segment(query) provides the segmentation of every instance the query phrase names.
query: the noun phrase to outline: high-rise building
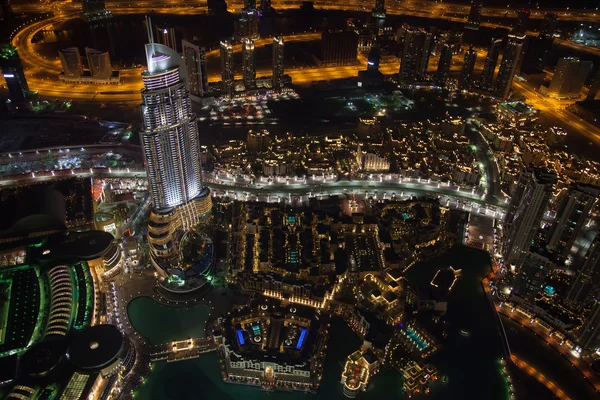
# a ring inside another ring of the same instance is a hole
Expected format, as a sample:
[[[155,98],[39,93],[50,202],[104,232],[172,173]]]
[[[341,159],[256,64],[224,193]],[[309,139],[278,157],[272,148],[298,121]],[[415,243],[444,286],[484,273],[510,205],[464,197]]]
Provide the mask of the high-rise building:
[[[548,235],[548,249],[552,251],[562,258],[566,258],[575,242],[579,239],[589,218],[590,213],[600,195],[600,188],[592,185],[583,184],[577,183],[570,186],[567,192],[562,199],[556,217]]]
[[[545,280],[549,272],[557,266],[547,255],[539,253],[535,248],[525,254],[522,264],[516,273],[513,283],[513,290],[527,300],[533,300],[542,287]]]
[[[425,79],[432,43],[432,35],[421,28],[407,28],[404,37],[404,46],[402,54],[399,75],[400,80],[404,83],[408,84]]]
[[[465,29],[474,30],[478,30],[480,26],[482,8],[482,4],[481,0],[473,0],[471,3],[470,11],[465,25]]]
[[[372,12],[372,16],[376,18],[385,18],[386,14],[385,4],[385,0],[376,0],[375,3],[375,8],[373,8]]]
[[[502,252],[505,264],[513,264],[520,265],[525,255],[529,250],[535,235],[540,227],[541,221],[553,191],[553,186],[557,179],[556,174],[540,168],[529,167],[521,172],[506,215],[504,225],[504,240]]]
[[[155,26],[156,33],[156,37],[158,38],[159,43],[171,48],[177,52],[177,44],[175,30],[174,28]]]
[[[256,0],[244,0],[244,9],[247,10],[256,10]]]
[[[465,53],[458,83],[458,88],[462,90],[466,90],[470,89],[473,85],[473,75],[474,69],[476,62],[477,57],[477,53],[471,46]]]
[[[235,35],[236,39],[242,41],[245,39],[257,40],[260,36],[259,27],[259,15],[257,10],[253,9],[245,9],[240,12],[235,23]]]
[[[502,38],[493,38],[489,48],[487,54],[484,64],[480,83],[481,87],[488,90],[492,88],[493,79],[499,56],[502,44]]]
[[[518,40],[509,39],[504,51],[497,78],[495,83],[496,95],[503,99],[507,98],[511,89],[513,79],[517,70],[521,56],[522,48],[522,42]]]
[[[545,15],[541,27],[539,34],[539,37],[553,38],[557,27],[558,17],[556,14],[547,12]]]
[[[233,44],[228,40],[220,41],[221,72],[221,77],[222,93],[227,96],[231,96],[233,91],[234,77],[233,47]]]
[[[357,63],[358,47],[358,34],[353,31],[340,31],[336,32],[328,31],[322,33],[321,48],[321,58],[320,60],[321,66],[330,66],[353,65]]]
[[[594,76],[591,80],[590,84],[590,88],[586,96],[586,101],[593,101],[596,97],[597,94],[600,90],[600,66],[597,66],[596,74]]]
[[[517,13],[517,17],[515,25],[509,34],[509,37],[517,38],[521,40],[525,38],[527,31],[531,11],[528,9],[520,9]]]
[[[102,13],[106,12],[104,0],[82,0],[82,5],[83,11],[85,14],[89,14]]]
[[[62,66],[64,75],[68,77],[80,77],[83,73],[83,66],[80,53],[78,47],[71,47],[59,51],[59,56]]]
[[[109,79],[112,75],[112,69],[109,52],[103,52],[90,48],[86,47],[85,50],[89,68],[93,78],[102,79]]]
[[[16,48],[9,45],[0,46],[0,68],[7,85],[9,92],[9,96],[11,100],[21,101],[26,99],[30,92],[24,73],[24,71],[18,54]]]
[[[271,10],[272,6],[271,5],[271,0],[260,0],[260,10],[264,12],[267,11]]]
[[[584,84],[591,72],[593,63],[590,61],[582,61],[576,57],[565,57],[560,59],[557,66],[548,90],[548,95],[559,99],[570,98],[576,98],[580,96]]]
[[[181,56],[170,47],[153,42],[152,29],[148,18],[148,34],[150,43],[145,46],[147,70],[142,73],[143,88],[142,93],[141,116],[142,120],[140,134],[152,207],[148,225],[148,240],[152,263],[163,278],[173,274],[171,270],[177,267],[178,236],[198,223],[199,219],[211,212],[212,204],[208,190],[203,187],[200,154],[199,136],[196,115],[192,112],[187,71]],[[176,274],[179,281],[185,279],[183,270]]]
[[[280,91],[283,87],[284,63],[284,42],[282,36],[277,36],[273,38],[273,65],[272,86],[275,91]]]
[[[199,41],[195,39],[191,42],[182,39],[183,56],[188,73],[189,81],[190,94],[194,96],[201,97],[207,93],[208,89],[205,48],[199,46]]]
[[[526,46],[521,67],[521,71],[529,73],[534,73],[537,71],[541,71],[546,67],[553,44],[553,38],[540,35],[536,37],[528,37],[526,41]]]
[[[379,46],[376,45],[372,47],[372,48],[368,55],[367,60],[367,72],[370,73],[375,73],[379,72],[380,58],[381,58]]]
[[[586,253],[581,266],[578,271],[571,285],[566,297],[566,303],[572,308],[579,311],[585,304],[596,298],[600,291],[600,234],[597,234]]]
[[[435,76],[435,85],[442,87],[444,86],[449,74],[452,61],[453,52],[451,46],[445,42],[441,49],[439,61],[437,70]]]
[[[580,330],[577,335],[577,341],[581,348],[589,352],[596,350],[600,344],[600,298],[597,298],[594,305],[589,313],[586,317],[584,322]]]
[[[253,40],[246,39],[242,43],[242,53],[243,69],[242,74],[244,83],[247,89],[251,89],[256,87],[256,67],[255,46]]]

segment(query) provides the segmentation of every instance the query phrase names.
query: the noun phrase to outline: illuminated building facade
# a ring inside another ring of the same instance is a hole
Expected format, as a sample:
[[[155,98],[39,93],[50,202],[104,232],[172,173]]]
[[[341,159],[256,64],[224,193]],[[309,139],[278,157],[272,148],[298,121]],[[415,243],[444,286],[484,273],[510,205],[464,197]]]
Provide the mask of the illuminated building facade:
[[[283,87],[284,63],[284,42],[282,36],[277,36],[273,38],[273,65],[272,86],[275,91],[280,91]]]
[[[108,52],[103,52],[93,49],[85,47],[85,50],[89,68],[90,68],[91,74],[93,78],[102,79],[110,79],[112,75],[112,69],[111,65],[110,56]]]
[[[321,42],[321,66],[331,66],[352,65],[357,63],[358,47],[358,34],[353,31],[332,32],[328,31],[327,32],[323,32]]]
[[[541,27],[539,34],[540,37],[544,37],[551,38],[555,36],[558,20],[557,14],[549,12],[545,14]]]
[[[495,84],[495,89],[497,96],[503,99],[507,98],[512,87],[512,82],[516,72],[521,57],[522,47],[523,45],[521,41],[517,40],[509,39],[504,51],[497,78]]]
[[[247,39],[242,42],[242,46],[243,78],[244,83],[247,89],[251,89],[256,87],[256,60],[254,40]]]
[[[576,57],[565,57],[560,59],[549,87],[547,94],[551,97],[562,99],[577,98],[581,96],[581,91],[587,79],[591,72],[593,65],[591,61],[583,61]]]
[[[234,74],[233,46],[232,42],[228,40],[220,41],[221,74],[221,86],[222,94],[226,96],[231,96],[233,92]]]
[[[253,9],[243,9],[239,15],[237,20],[235,22],[235,35],[236,39],[242,41],[245,39],[257,40],[260,36],[259,29],[259,14],[257,10]]]
[[[7,45],[0,47],[0,67],[8,88],[10,99],[20,101],[25,100],[29,94],[29,88],[25,77],[23,68],[18,54],[16,48]]]
[[[200,218],[210,213],[212,205],[208,191],[203,189],[199,153],[199,140],[196,116],[191,110],[188,75],[182,59],[175,51],[164,45],[152,43],[152,37],[146,46],[147,70],[142,73],[143,83],[141,112],[142,118],[141,142],[143,149],[151,200],[153,207],[149,220],[149,231],[148,235],[151,255],[157,269],[164,274],[164,265],[159,260],[171,259],[177,252],[176,233],[190,228],[196,224]]]
[[[358,350],[348,356],[342,373],[341,380],[344,395],[349,398],[356,398],[361,391],[366,391],[370,379],[379,372],[380,361],[371,348]]]
[[[83,66],[80,53],[78,47],[71,47],[59,51],[59,56],[63,70],[63,74],[67,77],[71,77],[75,78],[83,75]]]
[[[526,36],[530,16],[531,12],[529,9],[520,9],[517,13],[517,19],[515,25],[509,34],[509,37],[521,39],[522,41]]]
[[[208,87],[208,78],[206,66],[206,59],[205,48],[199,46],[199,42],[195,39],[194,41],[190,42],[182,40],[183,55],[185,62],[189,80],[190,94],[193,96],[202,97],[207,93]]]
[[[424,80],[431,51],[433,40],[432,34],[421,28],[407,28],[404,37],[404,46],[402,54],[399,75],[400,81],[406,84],[411,84],[417,81]]]
[[[482,4],[480,0],[472,0],[469,14],[465,25],[465,29],[474,30],[478,30],[480,26],[481,15],[482,9]]]
[[[484,89],[491,89],[493,81],[494,75],[498,60],[502,43],[502,38],[493,38],[487,53],[481,77],[480,86]]]
[[[541,220],[552,195],[553,187],[557,180],[556,174],[539,168],[527,168],[521,172],[516,188],[513,194],[505,220],[504,232],[506,237],[503,246],[503,255],[505,264],[519,264],[529,249],[535,234],[540,226]]]
[[[467,90],[471,88],[473,84],[473,73],[477,58],[477,52],[471,47],[466,51],[463,59],[463,63],[460,74],[458,84],[458,88],[462,90]]]
[[[600,345],[600,299],[597,298],[594,306],[587,316],[577,336],[577,341],[582,348],[588,351],[595,351]]]
[[[581,266],[570,287],[566,297],[566,303],[574,309],[579,310],[586,304],[595,299],[600,293],[600,236],[596,235],[590,247],[586,253]]]

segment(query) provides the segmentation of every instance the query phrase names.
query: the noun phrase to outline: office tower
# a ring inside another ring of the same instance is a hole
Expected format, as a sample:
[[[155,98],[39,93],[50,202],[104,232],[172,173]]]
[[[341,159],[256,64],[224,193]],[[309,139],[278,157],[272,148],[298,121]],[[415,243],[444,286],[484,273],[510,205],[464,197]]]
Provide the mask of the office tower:
[[[473,85],[473,74],[476,61],[477,57],[477,53],[471,46],[465,53],[458,83],[458,88],[462,90],[466,90],[470,89]]]
[[[189,82],[190,94],[194,96],[201,97],[205,95],[208,89],[208,83],[207,76],[205,51],[204,47],[200,47],[197,39],[196,38],[191,42],[182,39],[183,56],[188,74]]]
[[[483,68],[480,84],[483,89],[491,89],[493,81],[495,71],[502,44],[502,38],[493,38],[487,53]]]
[[[104,0],[82,0],[82,4],[83,12],[86,14],[102,13],[106,12]]]
[[[600,298],[597,298],[594,305],[589,313],[586,317],[584,322],[580,330],[577,335],[577,341],[581,348],[587,351],[593,351],[597,349],[600,344]]]
[[[453,55],[451,47],[449,44],[445,43],[442,47],[438,64],[438,67],[435,76],[435,84],[440,87],[444,86],[449,74]]]
[[[178,267],[178,239],[182,233],[198,223],[199,219],[211,213],[212,204],[209,192],[203,185],[200,158],[199,136],[196,115],[192,112],[187,71],[181,56],[168,46],[154,43],[150,22],[147,18],[149,43],[145,47],[147,70],[142,73],[143,88],[141,92],[142,102],[140,107],[142,120],[140,134],[152,206],[148,226],[148,240],[152,263],[163,279],[173,274],[172,270]],[[178,281],[184,279],[183,270],[177,274]]]
[[[258,11],[250,9],[245,9],[240,12],[237,20],[235,22],[235,35],[236,39],[242,41],[245,39],[257,40],[260,36],[259,29],[259,18]]]
[[[272,86],[274,90],[279,92],[283,87],[284,63],[284,42],[282,36],[277,36],[273,38],[273,65]]]
[[[504,225],[504,240],[502,252],[505,264],[515,264],[520,265],[524,256],[528,251],[535,235],[540,226],[542,218],[552,194],[554,184],[557,180],[556,174],[540,168],[529,167],[521,172],[506,215]]]
[[[177,51],[177,46],[175,30],[176,29],[172,28],[162,27],[156,26],[156,36],[159,42],[160,43],[176,51]]]
[[[357,60],[358,46],[358,34],[353,31],[347,31],[335,32],[327,31],[322,34],[321,46],[321,66],[332,66],[351,65],[356,64]]]
[[[525,254],[521,265],[515,275],[513,282],[513,291],[517,293],[525,299],[530,301],[534,299],[536,295],[542,288],[545,280],[549,272],[557,266],[545,255],[538,253],[537,249],[533,249]]]
[[[256,0],[244,0],[244,9],[247,10],[256,10]]]
[[[590,88],[586,96],[586,101],[593,101],[600,90],[600,68],[598,65],[596,73],[590,82]]]
[[[375,3],[375,8],[373,8],[372,12],[372,16],[378,18],[385,18],[386,14],[385,4],[385,0],[376,0]]]
[[[86,47],[85,50],[89,68],[93,78],[104,79],[109,79],[112,75],[112,69],[109,52],[103,52],[90,48]]]
[[[592,61],[582,61],[576,57],[565,57],[560,59],[557,66],[548,90],[550,96],[561,99],[566,98],[576,98],[580,96],[582,88],[590,73],[592,68]]]
[[[472,0],[470,11],[465,25],[465,29],[474,30],[478,30],[480,26],[482,6],[482,2],[479,0]]]
[[[10,4],[10,0],[0,0],[0,10],[1,14],[0,16],[0,20],[8,21],[14,17],[14,13]]]
[[[0,46],[0,68],[7,85],[9,92],[9,99],[14,100],[21,101],[26,99],[30,92],[28,86],[20,59],[16,49],[10,45]]]
[[[260,0],[260,10],[264,12],[264,11],[268,11],[271,10],[271,0]]]
[[[553,13],[546,13],[543,20],[539,34],[539,37],[553,38],[556,31],[558,19],[557,15]]]
[[[80,77],[83,73],[83,67],[80,54],[79,49],[75,47],[71,47],[59,51],[59,56],[62,66],[64,75],[68,77]]]
[[[242,50],[243,72],[242,70],[243,79],[246,89],[251,89],[256,87],[256,69],[255,48],[254,41],[246,39],[242,44]]]
[[[221,77],[222,93],[227,96],[231,96],[233,91],[234,75],[233,50],[233,45],[230,40],[220,41],[221,72]]]
[[[524,39],[526,35],[530,14],[530,9],[520,9],[517,13],[517,19],[513,28],[509,33],[509,37],[517,38],[520,39]]]
[[[405,83],[410,84],[416,81],[425,79],[432,43],[432,35],[421,28],[408,28],[404,36],[404,46],[402,54],[399,75],[400,80]]]
[[[537,71],[541,72],[545,67],[547,65],[549,56],[552,48],[554,38],[540,35],[536,37],[527,37],[525,50],[521,67],[521,70],[528,73],[536,73]]]
[[[372,48],[368,55],[367,60],[367,73],[375,73],[379,72],[380,58],[380,50],[379,46],[376,45],[372,47]]]
[[[588,303],[600,293],[600,233],[596,235],[585,255],[581,266],[578,271],[571,285],[566,297],[566,302],[572,309],[579,310],[587,303]]]
[[[497,96],[503,99],[507,98],[512,86],[512,82],[518,66],[521,57],[522,47],[522,42],[518,40],[509,39],[504,51],[495,85],[496,93]]]
[[[595,204],[600,194],[600,188],[595,186],[578,183],[571,185],[562,200],[559,207],[556,217],[548,235],[548,249],[551,250],[560,257],[566,258],[575,242],[580,238],[591,211]]]

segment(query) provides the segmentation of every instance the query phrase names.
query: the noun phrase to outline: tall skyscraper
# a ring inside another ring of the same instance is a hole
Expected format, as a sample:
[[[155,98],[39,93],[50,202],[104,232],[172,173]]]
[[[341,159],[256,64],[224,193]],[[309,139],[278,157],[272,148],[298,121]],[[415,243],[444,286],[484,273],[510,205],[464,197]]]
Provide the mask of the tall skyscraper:
[[[577,340],[580,346],[587,351],[595,351],[600,345],[600,299],[596,299],[596,302],[587,316],[577,336]]]
[[[527,31],[531,11],[528,9],[520,9],[517,13],[517,17],[515,25],[509,34],[509,37],[517,38],[521,40],[525,38]]]
[[[502,38],[493,38],[487,53],[483,68],[480,84],[482,88],[488,90],[492,88],[492,85],[495,71],[502,44]]]
[[[548,235],[548,249],[563,258],[567,257],[572,247],[583,232],[591,211],[600,195],[600,188],[595,186],[580,183],[571,185],[562,200],[559,207],[556,217]]]
[[[543,20],[539,34],[539,37],[553,38],[556,31],[557,26],[558,18],[557,14],[551,13],[546,13]]]
[[[357,63],[358,47],[358,34],[353,31],[341,31],[337,32],[327,31],[322,33],[321,48],[321,66],[331,66],[352,65]]]
[[[375,73],[379,72],[379,67],[380,63],[381,53],[380,49],[378,45],[374,45],[368,55],[367,60],[367,73]]]
[[[110,56],[108,52],[103,52],[93,49],[86,47],[85,50],[89,68],[91,73],[92,77],[100,79],[109,79],[112,75],[112,68],[111,63]]]
[[[284,42],[282,36],[277,36],[273,38],[273,65],[272,86],[274,90],[279,92],[283,87],[284,63]]]
[[[233,44],[228,39],[220,42],[221,71],[222,80],[221,82],[222,88],[222,93],[227,96],[231,96],[233,91],[234,77],[233,47]]]
[[[600,293],[600,234],[597,234],[586,253],[581,266],[578,271],[571,285],[566,297],[566,303],[572,308],[579,311],[585,304],[596,298]]]
[[[83,12],[86,14],[102,13],[106,12],[104,0],[82,0],[82,4]]]
[[[64,75],[68,77],[80,77],[83,73],[83,66],[80,53],[78,47],[71,47],[59,51],[59,56],[63,70]]]
[[[526,40],[526,49],[524,53],[523,60],[521,67],[521,70],[529,73],[543,70],[547,64],[553,43],[553,37],[540,36],[534,37],[528,37]]]
[[[152,206],[148,226],[148,240],[152,263],[164,279],[169,275],[176,275],[180,281],[184,279],[184,271],[171,272],[178,267],[177,257],[178,239],[181,233],[198,223],[199,219],[211,212],[212,204],[208,190],[203,187],[201,170],[199,136],[196,115],[192,112],[187,71],[180,55],[168,46],[154,43],[150,22],[147,18],[149,43],[145,47],[147,70],[142,73],[143,88],[142,93],[141,116],[142,120],[140,134]]]
[[[481,0],[473,0],[471,3],[471,8],[465,25],[465,29],[474,30],[478,30],[480,26],[482,8],[482,4]]]
[[[545,255],[538,252],[537,249],[533,249],[525,254],[521,265],[516,273],[513,283],[515,292],[516,292],[522,297],[530,301],[534,299],[536,295],[542,288],[545,280],[548,274],[556,265]]]
[[[173,28],[164,27],[156,26],[156,36],[159,42],[160,43],[171,48],[177,52],[177,42],[176,38],[175,29]]]
[[[435,76],[435,82],[437,86],[442,87],[444,86],[449,74],[452,61],[452,49],[450,45],[446,43],[442,46],[437,70]]]
[[[372,12],[372,16],[376,18],[385,18],[386,14],[385,4],[385,0],[376,0],[375,3],[375,8],[373,8]]]
[[[576,98],[580,96],[584,84],[591,72],[593,63],[590,61],[582,61],[576,57],[565,57],[560,59],[557,66],[548,90],[548,94],[553,97],[561,99],[566,98]]]
[[[16,49],[10,45],[0,46],[0,68],[7,85],[9,92],[9,96],[11,100],[21,101],[26,99],[30,92],[19,56]]]
[[[504,51],[495,85],[496,93],[497,96],[504,99],[507,98],[511,89],[513,79],[520,61],[522,49],[522,42],[518,40],[509,39]]]
[[[504,225],[504,240],[502,252],[504,261],[507,265],[512,264],[520,265],[529,249],[536,233],[540,226],[542,218],[553,192],[553,186],[557,179],[556,174],[543,169],[530,167],[521,172],[506,215]]]
[[[245,9],[240,12],[235,23],[235,35],[236,39],[242,41],[245,39],[257,40],[260,36],[259,27],[259,18],[258,11],[253,9]]]
[[[462,90],[466,90],[470,89],[473,85],[473,75],[474,69],[476,62],[477,57],[477,53],[471,46],[465,53],[458,83],[458,88]]]
[[[191,42],[182,39],[183,55],[189,79],[190,94],[194,96],[201,97],[205,95],[208,89],[208,85],[206,65],[206,56],[204,47],[200,47],[197,39],[195,39]]]
[[[242,52],[243,70],[242,74],[244,83],[247,89],[251,89],[256,87],[256,67],[255,46],[253,40],[246,39],[242,43]]]
[[[590,88],[586,96],[586,101],[593,101],[596,97],[597,94],[600,90],[600,66],[596,66],[596,72],[593,78],[591,78],[590,87]]]
[[[417,81],[425,79],[432,43],[432,35],[421,28],[408,28],[404,36],[404,46],[402,54],[399,75],[400,80],[407,85]]]

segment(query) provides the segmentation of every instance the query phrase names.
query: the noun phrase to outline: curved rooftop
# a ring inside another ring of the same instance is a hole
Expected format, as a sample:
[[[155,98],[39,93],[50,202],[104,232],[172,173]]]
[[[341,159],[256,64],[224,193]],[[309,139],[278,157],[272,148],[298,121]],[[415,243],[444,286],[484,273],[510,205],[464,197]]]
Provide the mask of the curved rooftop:
[[[107,232],[99,231],[87,231],[85,232],[71,232],[50,236],[45,244],[40,248],[37,257],[39,261],[59,261],[67,259],[86,260],[92,260],[104,256],[109,249],[114,239],[113,235]]]
[[[71,342],[68,352],[71,362],[78,368],[84,371],[95,371],[100,370],[108,366],[118,359],[123,349],[125,340],[118,328],[113,325],[102,324],[91,327],[76,335]]]
[[[64,338],[56,338],[33,345],[23,356],[20,361],[21,369],[22,374],[30,377],[39,376],[45,376],[56,368],[64,359],[68,345],[68,341]]]

